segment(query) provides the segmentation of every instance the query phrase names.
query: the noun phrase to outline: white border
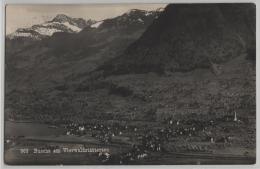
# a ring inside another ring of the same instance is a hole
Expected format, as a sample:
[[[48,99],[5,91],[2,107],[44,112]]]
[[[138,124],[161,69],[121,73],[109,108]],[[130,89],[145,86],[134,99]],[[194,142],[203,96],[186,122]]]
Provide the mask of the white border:
[[[1,42],[0,49],[1,59],[0,57],[1,79],[0,101],[1,113],[0,117],[1,123],[1,139],[0,143],[1,145],[0,150],[1,152],[0,157],[1,163],[0,168],[51,168],[60,168],[60,166],[9,166],[4,164],[3,157],[3,135],[4,113],[4,54],[5,24],[5,4],[80,4],[99,3],[103,4],[114,3],[231,3],[240,2],[255,3],[257,11],[256,12],[257,17],[256,26],[256,30],[260,30],[259,27],[260,15],[259,11],[260,5],[260,1],[254,0],[192,0],[50,0],[52,1],[44,0],[2,0],[1,3],[0,21],[1,25],[0,30],[0,36]],[[260,63],[259,56],[259,33],[260,32],[256,31],[256,59],[256,99],[257,107],[256,116],[257,120],[256,124],[257,128],[256,137],[256,165],[194,165],[156,165],[126,166],[114,166],[116,165],[108,166],[95,166],[91,165],[73,166],[62,166],[65,168],[104,168],[102,167],[109,168],[137,168],[162,168],[191,169],[217,169],[221,168],[234,169],[232,168],[241,169],[247,168],[254,169],[260,169],[260,151],[259,147],[260,139],[259,130],[260,124],[260,116],[258,116],[260,102],[259,97],[260,97],[259,88],[260,87],[259,80]]]

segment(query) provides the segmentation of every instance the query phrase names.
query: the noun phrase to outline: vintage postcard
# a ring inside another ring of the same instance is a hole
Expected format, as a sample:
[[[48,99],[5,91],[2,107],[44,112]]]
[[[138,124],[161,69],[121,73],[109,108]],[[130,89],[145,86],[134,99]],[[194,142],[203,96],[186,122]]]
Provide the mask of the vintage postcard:
[[[4,162],[9,165],[125,165],[232,164],[255,164],[256,160],[256,6],[252,3],[175,3],[170,4],[48,4],[7,4],[5,8],[5,64],[4,137]]]

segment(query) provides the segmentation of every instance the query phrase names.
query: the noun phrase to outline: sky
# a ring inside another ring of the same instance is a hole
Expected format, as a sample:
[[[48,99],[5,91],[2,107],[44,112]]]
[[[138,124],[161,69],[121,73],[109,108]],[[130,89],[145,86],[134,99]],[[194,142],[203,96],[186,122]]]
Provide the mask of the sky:
[[[131,9],[154,10],[158,8],[165,7],[167,4],[93,4],[81,5],[83,4],[77,5],[14,5],[6,5],[6,33],[9,34],[13,32],[18,28],[24,28],[29,27],[35,24],[39,24],[52,19],[58,14],[65,14],[71,17],[78,18],[89,19],[93,19],[99,21],[108,18],[112,18],[116,16],[120,15],[126,12]]]

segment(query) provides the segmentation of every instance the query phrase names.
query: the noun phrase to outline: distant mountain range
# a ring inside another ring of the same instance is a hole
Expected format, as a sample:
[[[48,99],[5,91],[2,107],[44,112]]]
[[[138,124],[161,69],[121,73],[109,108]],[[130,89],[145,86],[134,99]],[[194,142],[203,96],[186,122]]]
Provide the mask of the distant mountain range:
[[[9,34],[11,35],[6,36],[11,39],[20,38],[25,38],[40,39],[51,36],[55,33],[58,32],[63,32],[76,33],[81,31],[82,29],[95,23],[97,21],[91,20],[87,20],[87,21],[81,18],[72,18],[63,14],[59,14],[51,20],[41,24],[33,25],[32,27],[26,28],[21,28],[17,29],[14,33]]]
[[[7,36],[6,41],[6,64],[7,82],[10,82],[8,89],[29,87],[32,84],[40,83],[42,82],[51,84],[54,82],[64,83],[65,79],[71,78],[85,74],[93,70],[104,62],[116,56],[124,51],[126,47],[139,38],[146,29],[159,15],[162,9],[159,9],[155,11],[148,11],[133,9],[119,16],[99,21],[90,20],[86,21],[80,18],[74,18],[61,14],[58,15],[50,21],[37,25],[35,25],[30,28],[25,28],[19,29],[15,32]],[[15,80],[19,86],[13,84]]]
[[[103,29],[108,28],[113,29],[117,29],[121,27],[128,27],[129,25],[134,26],[146,25],[152,21],[158,14],[162,9],[159,9],[155,11],[149,11],[133,9],[120,16],[114,18],[102,20],[103,21],[97,21],[89,19],[87,21],[81,18],[72,18],[63,14],[59,14],[50,21],[40,24],[34,25],[28,28],[20,28],[16,30],[16,31],[6,36],[10,39],[23,38],[30,38],[35,40],[39,40],[51,36],[55,33],[60,32],[73,33],[77,33],[81,31],[86,27]]]

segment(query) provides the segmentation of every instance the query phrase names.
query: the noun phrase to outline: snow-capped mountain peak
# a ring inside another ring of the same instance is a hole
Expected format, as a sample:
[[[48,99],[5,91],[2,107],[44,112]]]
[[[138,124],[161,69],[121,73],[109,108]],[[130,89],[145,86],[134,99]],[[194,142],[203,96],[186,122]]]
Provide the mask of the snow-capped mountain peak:
[[[55,33],[58,32],[62,32],[75,33],[79,32],[84,28],[93,24],[97,22],[96,21],[90,20],[87,21],[81,18],[72,18],[64,14],[58,14],[50,21],[45,22],[45,23],[34,25],[28,28],[22,28],[18,29],[13,33],[7,36],[7,37],[11,39],[20,38],[30,38],[38,40],[47,37],[51,36]]]
[[[48,37],[52,36],[54,33],[58,32],[77,33],[86,27],[90,27],[94,29],[104,30],[117,29],[144,26],[151,23],[154,19],[158,17],[159,13],[164,9],[160,9],[153,11],[149,11],[137,9],[132,9],[119,16],[113,18],[107,19],[101,21],[97,21],[89,19],[87,21],[81,18],[73,18],[68,16],[64,14],[59,14],[55,16],[52,20],[45,22],[41,24],[34,25],[28,28],[17,29],[15,32],[6,37],[10,39],[21,38],[29,38],[39,40]]]
[[[64,14],[57,14],[59,15],[55,15],[57,16],[53,18],[52,21],[53,22],[62,22],[60,23],[65,22],[69,22],[74,19],[72,19],[72,18]]]
[[[97,28],[105,21],[99,21],[91,25],[92,28]]]
[[[121,15],[114,18],[104,19],[106,20],[100,21],[99,21],[91,25],[92,28],[96,28],[101,30],[108,29],[115,29],[126,28],[135,27],[144,26],[151,23],[153,19],[157,18],[159,14],[162,11],[156,11],[158,10],[153,11],[149,11],[137,9],[133,9],[129,10],[125,13]]]

